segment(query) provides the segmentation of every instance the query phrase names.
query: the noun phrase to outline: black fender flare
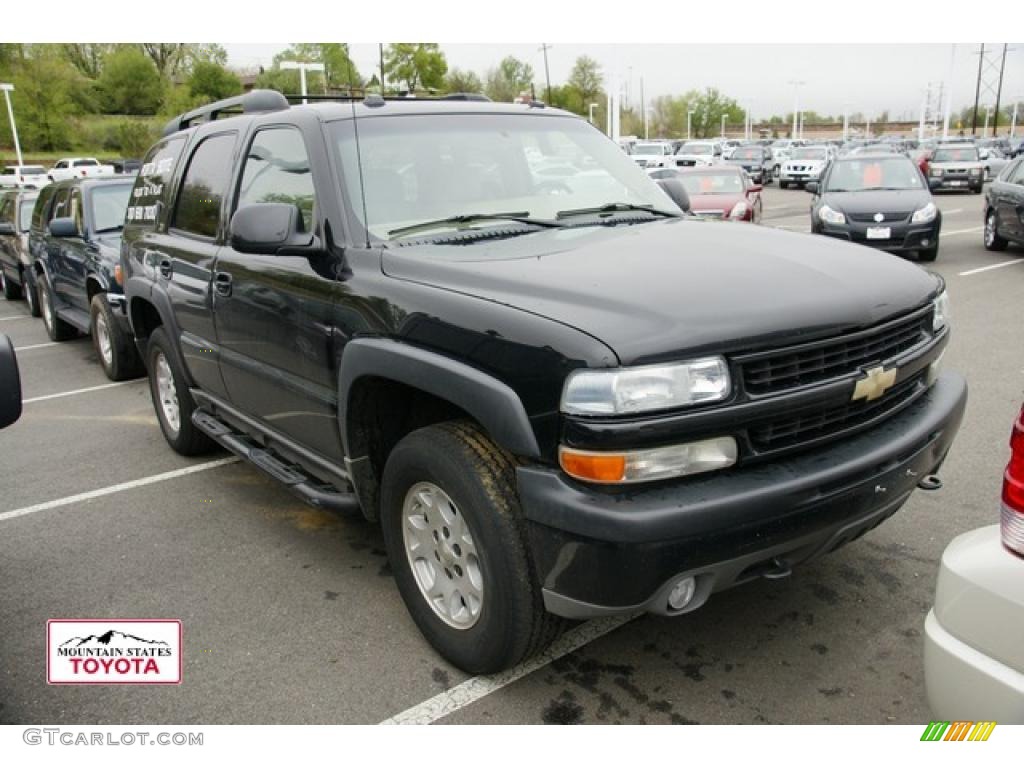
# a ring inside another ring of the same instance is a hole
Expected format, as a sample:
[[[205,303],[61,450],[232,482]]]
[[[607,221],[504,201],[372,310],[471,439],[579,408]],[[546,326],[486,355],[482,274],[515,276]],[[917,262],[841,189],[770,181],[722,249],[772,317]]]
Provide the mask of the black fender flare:
[[[149,280],[141,277],[130,277],[124,287],[124,300],[128,302],[127,314],[136,346],[144,361],[146,357],[146,349],[135,326],[133,305],[136,300],[148,302],[155,308],[161,319],[161,325],[165,328],[172,343],[172,352],[176,357],[179,368],[185,376],[189,387],[194,385],[180,348],[181,331],[176,322],[170,298]]]
[[[354,339],[345,345],[339,368],[338,413],[339,425],[346,456],[353,460],[360,458],[351,454],[350,423],[348,416],[349,397],[353,386],[361,377],[373,376],[392,380],[424,391],[454,404],[474,418],[500,446],[514,454],[539,459],[540,451],[536,437],[520,398],[508,385],[478,369],[438,353],[392,339],[375,337]]]

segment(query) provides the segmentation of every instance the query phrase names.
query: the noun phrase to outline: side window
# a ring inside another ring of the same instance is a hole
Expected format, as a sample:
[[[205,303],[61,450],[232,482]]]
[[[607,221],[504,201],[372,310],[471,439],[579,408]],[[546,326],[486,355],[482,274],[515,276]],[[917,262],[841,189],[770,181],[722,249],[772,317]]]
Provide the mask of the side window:
[[[70,192],[69,188],[65,188],[56,192],[54,202],[47,221],[51,221],[57,218],[66,217],[70,215]]]
[[[56,163],[55,168],[59,169],[63,169],[67,168],[68,164],[66,160],[61,160]]]
[[[69,207],[69,214],[74,220],[79,233],[84,232],[84,226],[81,195],[80,189],[75,188],[71,191]]]
[[[305,232],[310,230],[313,224],[315,193],[308,154],[300,131],[294,128],[279,127],[261,130],[256,133],[246,158],[238,196],[238,207],[255,203],[285,203],[294,205],[300,209]]]
[[[158,142],[147,154],[140,169],[131,192],[126,213],[126,224],[154,224],[160,216],[160,204],[166,205],[171,180],[177,163],[186,141],[182,135]]]
[[[229,185],[236,134],[216,135],[203,140],[192,154],[179,193],[171,226],[189,232],[206,237],[216,237],[222,202]]]
[[[0,205],[0,222],[9,222],[13,221],[13,200],[9,197],[4,199]]]
[[[52,188],[44,188],[37,199],[32,212],[32,229],[38,231],[43,230],[46,220],[47,209],[52,196]]]
[[[1007,178],[1008,183],[1020,185],[1024,185],[1024,157],[1017,159],[1015,167],[1011,169],[1011,171]]]

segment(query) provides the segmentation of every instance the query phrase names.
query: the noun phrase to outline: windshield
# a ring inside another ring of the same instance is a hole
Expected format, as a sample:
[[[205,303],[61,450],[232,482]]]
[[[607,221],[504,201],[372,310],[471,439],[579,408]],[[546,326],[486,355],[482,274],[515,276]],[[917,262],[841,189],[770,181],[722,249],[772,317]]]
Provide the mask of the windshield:
[[[857,191],[868,189],[881,189],[904,190],[921,189],[924,185],[919,172],[916,167],[908,158],[895,156],[890,158],[852,159],[843,159],[836,161],[827,181],[826,192]]]
[[[762,158],[762,150],[754,148],[741,148],[734,151],[732,158],[744,160],[747,159],[756,159],[758,160]]]
[[[89,167],[96,166],[100,163],[94,159],[81,159],[73,162],[73,167]]]
[[[945,147],[936,149],[932,161],[937,163],[948,162],[975,162],[979,160],[978,150],[974,147],[962,147],[952,148]]]
[[[712,174],[708,173],[694,174],[682,174],[678,177],[686,189],[689,195],[736,195],[743,194],[743,183],[739,174],[734,172],[724,172]]]
[[[331,129],[355,214],[366,224],[372,236],[385,240],[392,231],[426,222],[471,214],[499,214],[513,212],[536,219],[555,220],[559,211],[598,207],[612,203],[650,207],[675,216],[680,210],[617,145],[585,121],[554,116],[494,114],[464,114],[454,118],[450,115],[421,115],[365,118],[358,121],[358,154],[351,120],[333,122]],[[360,168],[365,198],[360,192]]]
[[[92,209],[93,225],[96,232],[111,231],[122,229],[133,183],[97,186],[93,188],[91,197],[92,201]]]
[[[638,144],[634,146],[633,153],[635,155],[660,155],[665,154],[664,145],[658,144]]]
[[[32,214],[34,206],[35,198],[24,198],[20,204],[19,213],[20,231],[27,232],[30,228]]]
[[[792,159],[797,160],[820,160],[826,158],[826,152],[824,149],[812,148],[801,148],[795,150],[792,154]]]
[[[710,144],[704,144],[688,143],[681,146],[677,154],[684,155],[709,155],[713,154],[713,146]]]

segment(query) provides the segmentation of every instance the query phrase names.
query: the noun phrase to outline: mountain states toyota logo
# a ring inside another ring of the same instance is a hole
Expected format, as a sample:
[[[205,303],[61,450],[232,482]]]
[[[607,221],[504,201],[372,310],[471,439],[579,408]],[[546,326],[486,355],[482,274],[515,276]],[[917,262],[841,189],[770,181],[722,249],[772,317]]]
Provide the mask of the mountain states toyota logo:
[[[181,657],[182,629],[180,620],[158,619],[149,620],[131,619],[52,619],[47,622],[47,682],[53,684],[178,684],[181,680],[182,661]]]

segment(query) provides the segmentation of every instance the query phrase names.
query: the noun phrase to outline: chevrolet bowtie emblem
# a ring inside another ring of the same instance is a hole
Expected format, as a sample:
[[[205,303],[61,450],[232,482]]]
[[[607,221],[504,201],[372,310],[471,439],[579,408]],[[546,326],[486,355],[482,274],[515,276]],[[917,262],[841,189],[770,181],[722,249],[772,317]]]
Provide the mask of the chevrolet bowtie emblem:
[[[881,366],[865,371],[865,378],[857,381],[851,400],[858,400],[863,399],[870,401],[880,398],[887,390],[895,384],[898,368],[886,370]]]

